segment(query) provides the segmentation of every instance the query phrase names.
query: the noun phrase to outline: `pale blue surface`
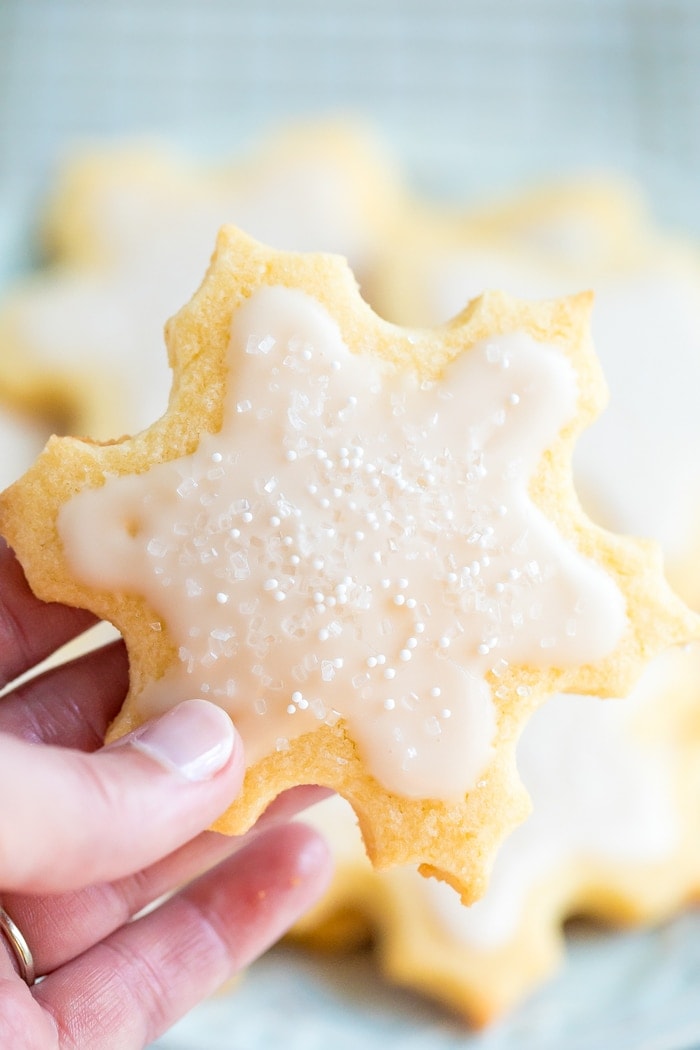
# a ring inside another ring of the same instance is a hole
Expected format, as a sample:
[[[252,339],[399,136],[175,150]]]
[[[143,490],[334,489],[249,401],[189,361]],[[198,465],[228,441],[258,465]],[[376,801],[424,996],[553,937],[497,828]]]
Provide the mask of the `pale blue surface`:
[[[37,194],[67,146],[84,137],[162,132],[187,144],[219,153],[235,150],[283,119],[322,112],[357,111],[373,122],[395,150],[414,184],[461,196],[518,185],[521,179],[589,168],[620,167],[646,184],[662,219],[700,229],[700,201],[678,196],[678,181],[700,171],[700,4],[695,0],[255,0],[0,0],[0,186]]]
[[[700,914],[688,914],[657,930],[631,933],[577,932],[570,937],[566,961],[559,974],[508,1019],[481,1034],[471,1033],[431,1003],[382,983],[371,955],[336,959],[306,957],[288,949],[277,949],[255,965],[235,991],[203,1004],[153,1046],[159,1050],[406,1050],[694,1050],[700,1046]]]
[[[700,2],[696,0],[255,0],[0,0],[0,282],[32,262],[33,209],[64,150],[84,137],[159,132],[216,155],[231,153],[285,117],[349,110],[365,115],[385,136],[413,185],[463,199],[518,185],[525,179],[588,168],[618,168],[642,181],[659,219],[700,234]],[[156,1044],[159,1050],[567,1050],[693,1050],[700,1047],[700,915],[689,914],[656,932],[575,938],[561,974],[506,1022],[481,1035],[470,1035],[431,1005],[381,983],[370,958],[318,962],[278,949],[253,966],[236,993],[204,1004]]]

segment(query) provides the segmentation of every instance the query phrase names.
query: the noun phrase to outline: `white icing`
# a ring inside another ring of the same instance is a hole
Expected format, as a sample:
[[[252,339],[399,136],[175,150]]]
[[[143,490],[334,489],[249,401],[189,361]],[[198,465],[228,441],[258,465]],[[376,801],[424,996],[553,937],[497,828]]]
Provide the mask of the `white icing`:
[[[517,934],[532,894],[569,863],[588,859],[595,866],[610,864],[653,864],[671,857],[680,844],[682,833],[677,805],[673,746],[635,732],[636,722],[646,711],[661,708],[677,674],[682,682],[697,671],[697,657],[676,650],[656,659],[632,694],[623,700],[598,701],[593,698],[557,695],[546,702],[526,724],[517,752],[521,778],[533,801],[533,814],[506,841],[496,859],[485,897],[466,909],[453,889],[444,883],[420,877],[414,869],[405,868],[376,876],[391,883],[398,878],[415,898],[416,906],[426,907],[450,939],[474,951],[497,949]],[[367,867],[368,863],[352,809],[337,795],[317,805],[304,816],[327,837],[339,867]]]
[[[513,231],[516,239],[525,250],[536,253],[551,266],[562,266],[600,265],[609,250],[609,232],[600,223],[592,220],[590,215],[584,212],[579,213],[567,209],[562,212],[528,222],[522,225],[518,224]]]
[[[700,478],[696,451],[700,441],[700,415],[697,410],[697,390],[700,383],[700,272],[670,260],[645,261],[634,271],[607,274],[583,269],[567,276],[512,251],[495,249],[457,252],[427,261],[415,278],[426,295],[424,324],[438,324],[462,310],[467,300],[490,288],[501,288],[514,295],[531,298],[560,296],[593,286],[595,299],[591,325],[595,347],[611,392],[609,407],[578,442],[575,458],[576,477],[596,501],[594,508],[612,529],[656,538],[670,554],[688,546],[687,532],[700,526]]]
[[[169,259],[157,252],[145,251],[123,272],[57,273],[12,307],[11,326],[22,344],[31,347],[33,362],[64,375],[73,371],[89,392],[90,436],[103,439],[145,427],[159,417],[166,408],[171,376],[163,346],[163,322],[172,312],[175,289],[180,290],[182,303],[197,284],[193,273],[178,279],[176,254]]]
[[[167,183],[129,189],[119,183],[109,192],[105,186],[92,219],[92,230],[108,260],[103,269],[57,271],[24,294],[12,307],[11,328],[22,344],[31,347],[33,359],[64,371],[74,371],[93,385],[92,397],[99,399],[100,409],[90,420],[90,436],[105,439],[149,426],[166,408],[171,379],[163,344],[163,324],[195,291],[208,264],[218,230],[223,223],[234,223],[252,236],[279,249],[330,251],[346,256],[358,277],[363,273],[374,246],[374,237],[361,205],[354,175],[345,174],[340,164],[317,157],[259,171],[253,181],[202,180],[202,184],[175,190]]]
[[[425,894],[431,908],[450,936],[478,950],[497,948],[516,933],[532,890],[572,859],[641,864],[662,860],[678,848],[681,832],[675,795],[673,754],[657,740],[635,739],[634,720],[647,704],[660,702],[664,679],[685,654],[673,651],[658,659],[628,699],[599,701],[589,697],[554,696],[541,707],[525,727],[518,750],[518,768],[534,808],[528,819],[508,838],[497,856],[486,895],[469,908],[462,907],[456,894],[443,883],[415,878],[417,892]]]
[[[372,774],[389,789],[408,796],[458,798],[474,785],[490,760],[497,716],[486,674],[512,664],[561,667],[594,661],[612,651],[625,625],[623,597],[601,568],[581,556],[531,502],[527,487],[542,454],[576,411],[576,377],[565,355],[518,332],[479,344],[453,361],[440,381],[428,383],[347,350],[336,324],[318,303],[299,291],[263,287],[234,316],[224,423],[219,434],[202,436],[196,453],[131,476],[108,479],[100,489],[85,489],[62,508],[58,526],[72,569],[88,583],[143,594],[179,648],[179,661],[160,681],[147,686],[138,703],[147,715],[190,695],[205,695],[231,710],[252,761],[318,725],[344,719]]]
[[[574,462],[581,481],[598,494],[609,523],[618,530],[652,536],[670,553],[686,545],[686,529],[696,532],[700,524],[700,472],[697,453],[700,437],[697,391],[700,381],[700,275],[658,266],[598,286],[592,322],[593,335],[610,390],[610,406],[580,440]]]
[[[0,407],[0,446],[3,450],[0,460],[0,489],[5,488],[17,479],[32,463],[43,447],[49,432],[48,426],[25,415],[5,407]]]
[[[535,299],[580,291],[580,287],[570,288],[553,278],[553,271],[535,265],[528,255],[481,246],[475,249],[453,250],[438,256],[426,255],[414,276],[417,296],[425,298],[419,324],[435,325],[443,323],[463,310],[467,303],[490,289],[501,289],[515,296]]]

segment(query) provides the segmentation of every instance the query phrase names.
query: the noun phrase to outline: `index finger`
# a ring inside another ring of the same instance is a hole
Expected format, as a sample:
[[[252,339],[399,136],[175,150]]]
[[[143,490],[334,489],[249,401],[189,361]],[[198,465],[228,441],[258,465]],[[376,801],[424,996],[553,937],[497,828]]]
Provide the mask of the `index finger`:
[[[30,589],[20,565],[8,544],[0,536],[0,689],[53,653],[58,648],[88,628],[95,620],[95,616],[85,610],[75,609],[56,603],[46,603],[37,598]]]

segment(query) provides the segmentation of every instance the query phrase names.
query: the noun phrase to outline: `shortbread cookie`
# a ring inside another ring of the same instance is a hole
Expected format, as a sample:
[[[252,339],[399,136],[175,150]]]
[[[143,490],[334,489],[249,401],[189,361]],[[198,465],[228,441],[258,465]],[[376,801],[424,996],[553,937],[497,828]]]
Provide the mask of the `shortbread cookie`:
[[[581,512],[570,484],[569,461],[575,436],[599,408],[604,388],[587,336],[589,296],[533,305],[493,293],[471,304],[457,321],[436,331],[401,330],[379,319],[360,297],[349,267],[338,257],[275,252],[226,227],[202,288],[166,329],[174,382],[168,413],[147,431],[109,444],[58,438],[0,502],[0,523],[39,595],[88,607],[122,631],[131,657],[131,690],[114,736],[189,695],[205,695],[229,709],[245,741],[249,766],[242,795],[216,825],[229,833],[245,831],[278,792],[301,781],[327,784],[349,799],[359,818],[369,853],[377,867],[410,861],[451,881],[468,900],[482,892],[491,855],[501,837],[525,811],[511,756],[520,726],[541,698],[555,691],[624,693],[652,653],[697,631],[697,622],[665,584],[657,550],[648,543],[610,535],[592,525]]]
[[[351,809],[337,796],[321,803],[304,816],[327,836],[336,860],[335,880],[323,901],[297,924],[292,938],[310,947],[341,951],[372,935],[382,970],[388,977],[444,1003],[478,1026],[495,1020],[548,978],[559,964],[564,950],[563,924],[567,917],[584,914],[616,925],[658,922],[672,915],[700,891],[700,842],[697,831],[700,806],[700,721],[697,714],[700,689],[700,653],[697,649],[668,652],[656,660],[627,699],[594,703],[591,698],[559,695],[545,702],[526,726],[518,747],[518,767],[533,804],[533,813],[507,840],[496,859],[486,896],[466,909],[449,886],[418,877],[415,870],[403,867],[380,873],[371,870]]]
[[[654,537],[663,547],[670,580],[687,601],[700,609],[700,592],[691,588],[685,567],[688,561],[700,559],[700,467],[694,450],[700,440],[700,424],[692,389],[700,380],[700,251],[661,239],[627,274],[597,284],[593,335],[611,392],[611,406],[581,440],[575,461],[576,478],[591,491],[608,527]],[[616,447],[626,449],[626,465],[611,459],[609,450]]]
[[[0,487],[5,487],[15,480],[29,467],[43,447],[48,434],[43,432],[40,425],[35,425],[34,421],[12,408],[5,408],[0,402],[0,442],[3,452],[0,462]]]
[[[517,251],[524,251],[530,259],[560,275],[560,279],[576,282],[582,272],[605,274],[629,268],[648,241],[649,223],[647,202],[637,185],[617,173],[582,175],[564,180],[550,181],[524,186],[507,198],[483,201],[466,209],[461,225],[478,228],[481,237],[493,243],[505,240]]]
[[[51,434],[57,429],[61,430],[71,425],[68,406],[60,403],[56,391],[44,388],[25,391],[25,396],[19,400],[9,396],[0,387],[0,445],[2,452],[0,459],[0,489],[7,487],[15,481],[29,468],[39,455]],[[100,624],[60,649],[37,668],[33,668],[27,677],[41,672],[49,667],[73,658],[114,638],[116,633],[110,624]]]
[[[399,324],[424,326],[443,323],[462,309],[465,302],[494,287],[524,297],[545,298],[574,293],[607,275],[628,271],[649,247],[649,221],[643,201],[634,186],[621,178],[612,177],[543,184],[525,189],[506,199],[479,202],[460,209],[422,200],[406,201],[403,213],[380,264],[374,285],[375,307],[384,317]]]
[[[66,413],[46,390],[26,391],[21,398],[9,393],[0,384],[0,447],[2,451],[0,458],[0,489],[7,487],[24,473],[37,457],[58,422],[66,426],[68,421]]]
[[[612,393],[610,407],[582,438],[575,459],[575,477],[582,495],[591,501],[602,523],[615,530],[650,536],[662,543],[672,581],[686,599],[700,606],[700,594],[685,569],[690,557],[699,558],[697,537],[700,533],[700,478],[696,450],[700,442],[700,425],[694,393],[700,383],[700,253],[695,246],[657,229],[638,193],[621,182],[599,182],[523,193],[519,199],[459,215],[418,210],[407,213],[402,234],[395,237],[382,265],[376,303],[380,313],[401,324],[440,325],[461,309],[465,299],[497,286],[512,294],[539,298],[563,295],[582,288],[594,289],[596,306],[592,319],[593,339]],[[610,455],[611,449],[625,450],[623,455]]]
[[[162,348],[162,324],[194,292],[208,263],[219,226],[231,221],[252,235],[283,249],[330,251],[346,256],[361,283],[369,284],[379,244],[386,236],[401,197],[389,161],[368,131],[349,122],[329,121],[287,128],[265,142],[249,157],[216,167],[193,163],[162,145],[99,146],[68,159],[48,210],[46,238],[53,263],[6,293],[0,307],[0,380],[12,385],[50,381],[72,404],[79,432],[103,440],[150,424],[166,408],[170,378]]]

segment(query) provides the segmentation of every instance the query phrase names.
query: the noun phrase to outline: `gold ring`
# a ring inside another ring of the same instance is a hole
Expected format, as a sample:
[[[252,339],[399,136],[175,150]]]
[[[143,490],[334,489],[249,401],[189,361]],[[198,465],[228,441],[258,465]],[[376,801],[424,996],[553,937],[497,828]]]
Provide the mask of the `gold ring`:
[[[19,974],[23,981],[30,987],[34,985],[36,978],[34,962],[32,953],[22,933],[6,911],[0,905],[0,930],[11,949],[19,969]]]

